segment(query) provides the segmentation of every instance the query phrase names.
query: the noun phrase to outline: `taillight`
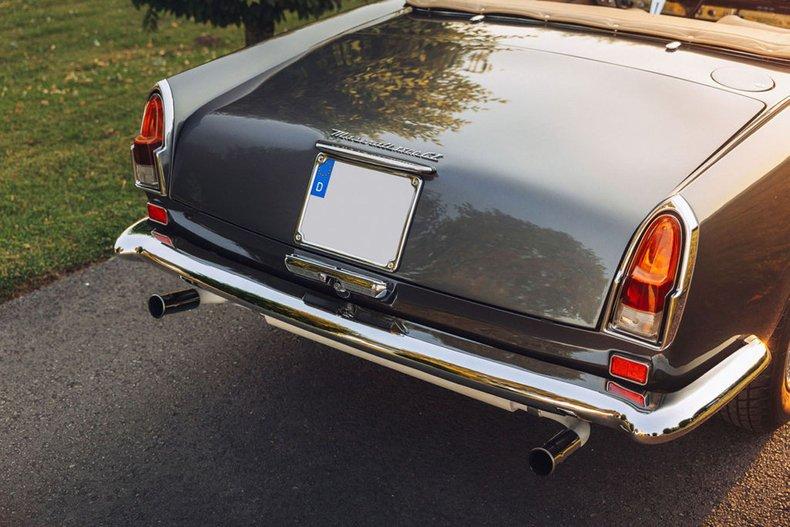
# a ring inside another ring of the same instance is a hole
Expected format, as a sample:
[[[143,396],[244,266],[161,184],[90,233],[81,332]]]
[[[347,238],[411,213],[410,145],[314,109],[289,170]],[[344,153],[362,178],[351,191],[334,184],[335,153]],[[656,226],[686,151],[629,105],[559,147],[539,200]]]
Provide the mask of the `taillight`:
[[[655,342],[658,341],[664,319],[668,296],[673,292],[677,279],[682,243],[682,231],[679,219],[672,214],[661,214],[652,221],[645,231],[628,266],[614,311],[612,326],[619,331]]]
[[[158,93],[153,93],[149,99],[145,107],[139,135],[135,137],[132,147],[132,153],[135,179],[137,183],[146,187],[160,190],[160,182],[157,171],[155,151],[162,146],[164,139],[164,111],[162,99]]]

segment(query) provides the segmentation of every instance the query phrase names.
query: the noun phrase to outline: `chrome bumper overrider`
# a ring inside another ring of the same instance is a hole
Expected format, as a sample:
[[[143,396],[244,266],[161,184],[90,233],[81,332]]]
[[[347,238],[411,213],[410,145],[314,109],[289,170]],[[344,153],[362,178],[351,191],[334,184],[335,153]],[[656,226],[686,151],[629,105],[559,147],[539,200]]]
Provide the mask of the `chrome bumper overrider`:
[[[740,348],[689,385],[672,394],[648,393],[646,406],[642,409],[606,391],[606,379],[543,361],[476,343],[406,321],[398,321],[397,330],[388,330],[365,324],[305,303],[302,298],[287,294],[268,284],[265,278],[240,273],[238,266],[215,255],[197,256],[165,244],[152,236],[150,224],[144,219],[126,230],[117,240],[114,251],[121,256],[146,260],[182,277],[189,282],[263,314],[269,323],[355,355],[509,410],[524,410],[541,415],[545,412],[572,417],[624,431],[641,443],[660,443],[677,438],[703,422],[730,400],[768,365],[771,356],[765,345],[754,336],[743,339]]]

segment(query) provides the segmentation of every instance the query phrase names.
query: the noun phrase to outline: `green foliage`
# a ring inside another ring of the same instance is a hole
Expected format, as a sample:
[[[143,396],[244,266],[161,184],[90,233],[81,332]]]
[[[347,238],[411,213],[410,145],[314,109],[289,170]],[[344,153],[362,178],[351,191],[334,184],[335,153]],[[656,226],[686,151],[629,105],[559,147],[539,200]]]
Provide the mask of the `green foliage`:
[[[132,0],[133,5],[138,8],[147,7],[143,22],[144,26],[151,29],[157,29],[160,14],[165,13],[178,17],[188,18],[201,23],[208,23],[218,27],[237,26],[244,26],[247,46],[256,43],[273,35],[275,23],[281,22],[287,13],[293,13],[301,19],[314,18],[328,11],[340,8],[341,0]]]

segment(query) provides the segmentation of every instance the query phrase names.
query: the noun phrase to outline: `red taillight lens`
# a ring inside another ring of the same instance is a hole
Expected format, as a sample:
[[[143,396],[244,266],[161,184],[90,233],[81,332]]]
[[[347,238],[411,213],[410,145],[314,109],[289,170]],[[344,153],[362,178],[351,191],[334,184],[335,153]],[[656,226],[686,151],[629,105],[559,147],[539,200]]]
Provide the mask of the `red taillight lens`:
[[[132,151],[136,181],[146,186],[153,187],[159,187],[159,181],[155,168],[155,150],[161,147],[164,139],[164,110],[161,96],[155,93],[149,99],[145,107],[140,132],[133,142]]]
[[[673,214],[662,214],[654,219],[646,230],[634,254],[625,277],[612,322],[616,329],[657,342],[662,324],[666,299],[673,290],[676,282],[682,244],[682,235],[680,221]]]
[[[154,222],[159,223],[163,225],[167,225],[169,220],[168,215],[167,209],[158,205],[157,205],[148,202],[147,207],[148,218]]]
[[[613,355],[610,359],[609,372],[612,376],[631,381],[632,382],[643,385],[647,383],[649,371],[649,365],[645,363],[617,355]]]

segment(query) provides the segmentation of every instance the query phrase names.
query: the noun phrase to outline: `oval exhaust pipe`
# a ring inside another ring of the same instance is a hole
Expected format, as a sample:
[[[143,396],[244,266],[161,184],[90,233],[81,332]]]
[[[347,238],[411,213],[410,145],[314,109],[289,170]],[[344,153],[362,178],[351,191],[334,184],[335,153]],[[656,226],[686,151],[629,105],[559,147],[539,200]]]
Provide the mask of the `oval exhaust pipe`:
[[[529,455],[529,464],[534,473],[541,476],[547,476],[554,472],[557,466],[585,444],[589,436],[589,423],[578,421],[575,425],[561,431],[546,442],[542,447],[534,448]]]
[[[200,304],[200,293],[195,289],[187,289],[162,295],[154,294],[148,300],[148,310],[152,317],[156,319],[160,319],[166,315],[185,311],[197,308]]]

